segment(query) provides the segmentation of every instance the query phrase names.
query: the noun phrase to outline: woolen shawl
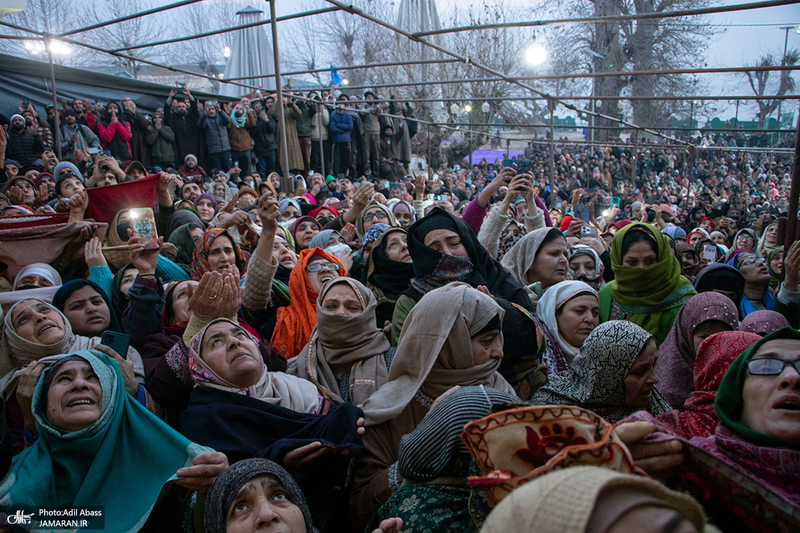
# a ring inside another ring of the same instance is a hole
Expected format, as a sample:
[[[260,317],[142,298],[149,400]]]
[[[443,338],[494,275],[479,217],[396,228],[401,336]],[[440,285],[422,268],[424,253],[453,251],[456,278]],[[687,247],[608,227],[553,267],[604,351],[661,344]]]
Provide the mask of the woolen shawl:
[[[743,351],[760,340],[759,336],[752,333],[736,331],[728,331],[713,335],[704,340],[699,347],[694,363],[693,390],[679,410],[674,410],[656,417],[660,421],[666,424],[675,432],[685,438],[702,437],[709,437],[713,435],[719,422],[714,411],[714,403],[720,382],[734,359]]]
[[[587,338],[569,370],[548,376],[548,384],[538,390],[531,398],[531,403],[543,405],[575,405],[593,411],[613,424],[623,419],[633,411],[625,405],[625,378],[648,342],[653,336],[639,326],[627,321],[611,321],[599,325]],[[670,411],[671,407],[661,394],[654,387],[647,411],[654,415]]]
[[[372,293],[359,282],[350,278],[340,277],[327,282],[317,298],[316,311],[317,322],[308,342],[298,357],[292,373],[320,387],[325,397],[337,404],[345,403],[339,393],[340,389],[331,365],[349,365],[349,402],[360,406],[377,390],[388,381],[388,369],[383,355],[390,348],[390,344],[383,332],[377,328],[375,316],[376,300]],[[346,285],[352,289],[362,306],[362,311],[356,316],[342,316],[325,312],[322,303],[327,293],[336,285]]]
[[[533,531],[540,533],[580,533],[606,531],[610,525],[597,527],[594,520],[601,517],[608,510],[598,504],[605,490],[634,489],[638,497],[624,500],[627,508],[619,510],[618,517],[639,503],[649,503],[676,509],[692,523],[698,531],[704,531],[706,520],[702,507],[691,497],[668,489],[657,481],[644,477],[619,473],[609,469],[595,466],[575,466],[565,469],[554,471],[532,481],[517,489],[499,503],[484,523],[480,533],[527,533]]]
[[[243,460],[233,464],[214,480],[205,502],[204,525],[206,533],[225,533],[228,512],[238,491],[254,477],[266,474],[277,478],[286,491],[287,498],[300,509],[304,518],[307,533],[318,533],[313,525],[310,510],[302,491],[292,476],[282,467],[276,463],[266,459],[254,458]]]
[[[676,409],[682,409],[685,401],[694,389],[693,372],[695,365],[695,352],[693,333],[696,328],[708,321],[722,321],[731,330],[739,330],[738,310],[730,298],[715,292],[706,292],[693,297],[681,308],[667,337],[659,348],[656,371],[660,381],[658,387],[669,403]]]
[[[243,395],[299,412],[317,414],[320,404],[320,399],[316,386],[305,380],[279,372],[269,372],[262,359],[262,370],[258,381],[255,385],[242,389],[220,377],[202,358],[201,351],[203,338],[207,330],[214,324],[223,323],[229,324],[233,327],[241,327],[238,323],[226,318],[219,318],[210,322],[197,334],[192,339],[188,347],[188,365],[191,377],[197,386],[205,386]],[[248,332],[244,330],[249,339],[258,347],[259,340]]]
[[[497,371],[501,361],[493,359],[480,365],[475,365],[471,340],[489,321],[498,316],[502,319],[504,311],[492,298],[463,283],[452,283],[428,293],[416,304],[409,314],[401,331],[396,354],[389,373],[389,382],[384,385],[362,405],[367,425],[374,425],[393,419],[402,412],[418,391],[423,387],[427,394],[437,397],[455,385],[485,385],[513,395],[515,391]]]
[[[501,264],[522,287],[527,287],[527,273],[532,266],[545,238],[552,232],[558,233],[557,229],[546,227],[529,232],[525,235],[506,253],[502,256]]]
[[[116,362],[101,352],[82,350],[72,353],[88,361],[99,378],[102,388],[102,403],[100,418],[87,428],[72,432],[66,432],[52,425],[47,418],[46,405],[42,405],[46,372],[39,378],[33,395],[33,409],[39,436],[37,441],[14,458],[10,471],[0,485],[0,505],[6,508],[16,504],[78,507],[99,505],[104,506],[104,519],[116,532],[138,532],[147,519],[165,485],[175,479],[177,469],[191,466],[196,455],[212,450],[193,443],[178,433],[150,412],[125,391],[124,380]],[[135,483],[120,482],[134,476]]]
[[[425,280],[428,286],[441,286],[451,281],[463,281],[474,287],[485,285],[493,296],[502,298],[516,303],[532,311],[531,301],[525,290],[497,260],[493,259],[486,249],[481,245],[471,228],[461,219],[453,216],[439,207],[435,207],[430,213],[416,222],[408,228],[408,250],[413,260],[415,278]],[[458,234],[473,266],[457,279],[445,279],[447,272],[445,266],[451,257],[424,245],[424,239],[427,234],[436,229],[447,229]],[[423,294],[412,288],[404,293],[418,301]]]
[[[292,270],[289,280],[289,292],[291,303],[288,307],[280,307],[277,312],[276,323],[270,343],[279,354],[288,360],[299,354],[307,343],[316,324],[316,302],[318,295],[311,287],[306,270],[310,258],[316,255],[326,260],[340,265],[338,274],[342,277],[346,276],[346,271],[337,258],[318,248],[314,248],[301,251],[297,265]]]
[[[680,263],[671,250],[670,238],[647,223],[635,223],[626,226],[615,234],[612,242],[610,254],[615,280],[604,287],[599,293],[601,320],[608,321],[612,299],[626,315],[626,320],[640,326],[655,336],[658,336],[662,315],[683,305],[688,299],[697,294],[690,281],[681,275]],[[657,264],[644,268],[623,265],[622,247],[623,241],[630,231],[645,231],[653,238],[657,252]]]
[[[557,311],[571,299],[580,295],[589,294],[597,298],[597,292],[589,285],[581,281],[562,281],[548,288],[538,302],[536,312],[537,316],[547,327],[552,338],[556,341],[557,345],[552,347],[552,351],[559,350],[567,357],[571,359],[578,355],[580,347],[574,347],[564,340],[559,331],[557,321]],[[553,371],[548,364],[548,372]]]
[[[208,255],[214,240],[221,236],[224,236],[230,239],[236,258],[235,262],[241,277],[246,273],[249,258],[249,254],[243,251],[235,239],[231,236],[227,230],[217,227],[213,227],[206,230],[203,235],[202,240],[198,243],[193,252],[193,258],[191,268],[191,273],[192,279],[200,280],[205,273],[211,271],[211,269],[208,259]]]

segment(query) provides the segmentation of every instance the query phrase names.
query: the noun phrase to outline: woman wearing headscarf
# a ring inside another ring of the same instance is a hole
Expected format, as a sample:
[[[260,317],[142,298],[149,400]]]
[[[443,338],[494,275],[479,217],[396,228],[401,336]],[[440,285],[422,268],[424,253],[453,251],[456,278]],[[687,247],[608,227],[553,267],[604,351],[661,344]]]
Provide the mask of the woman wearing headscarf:
[[[771,250],[766,256],[766,264],[770,273],[771,277],[769,284],[770,289],[777,291],[780,284],[783,273],[783,268],[784,250],[782,246]]]
[[[778,242],[778,235],[777,237],[778,226],[777,221],[771,223],[767,226],[758,242],[757,251],[760,256],[767,257],[773,251],[781,248],[782,244]]]
[[[366,269],[366,287],[371,290],[377,301],[376,314],[376,323],[379,327],[383,327],[387,321],[391,322],[397,300],[410,286],[410,280],[415,275],[411,256],[408,250],[406,230],[399,228],[391,227],[384,230],[372,243],[372,249],[367,258]]]
[[[478,241],[476,236],[463,220],[454,217],[441,208],[436,207],[426,216],[408,228],[408,250],[413,261],[414,275],[410,282],[411,286],[397,300],[392,321],[392,344],[396,345],[406,317],[417,301],[430,291],[456,281],[462,281],[474,287],[485,286],[492,295],[514,302],[532,311],[531,300],[525,291],[503,267],[499,262],[493,259]]]
[[[720,382],[735,358],[743,351],[760,340],[759,336],[751,333],[735,331],[727,331],[713,335],[702,342],[698,348],[696,357],[693,362],[692,383],[691,391],[684,402],[678,409],[654,417],[668,426],[675,433],[687,439],[698,437],[712,437],[719,423],[714,408],[714,403]]]
[[[0,484],[0,505],[6,508],[20,504],[35,506],[66,505],[77,507],[103,505],[103,517],[107,526],[117,531],[159,531],[180,529],[186,511],[191,512],[192,490],[206,491],[216,475],[229,465],[224,455],[188,441],[149,412],[126,391],[126,382],[116,362],[102,352],[82,350],[61,358],[41,374],[37,381],[30,406],[38,432],[37,440],[15,458],[9,472]],[[77,398],[84,400],[78,407],[70,404]]]
[[[317,220],[309,216],[302,216],[294,220],[289,229],[295,242],[295,247],[298,252],[310,248],[310,243],[314,236],[318,234],[323,229]]]
[[[566,371],[579,352],[588,335],[599,325],[599,306],[597,292],[586,283],[579,281],[563,281],[552,286],[544,293],[537,306],[536,315],[547,340],[547,346],[542,355],[542,360],[549,374]]]
[[[194,200],[195,208],[199,217],[203,222],[208,223],[218,214],[219,210],[218,204],[215,198],[210,193],[205,193],[200,195]]]
[[[332,279],[324,285],[317,298],[316,311],[317,322],[308,342],[287,372],[305,379],[316,385],[327,399],[336,405],[347,402],[360,406],[377,390],[388,381],[389,370],[395,350],[375,323],[376,300],[370,291],[359,282],[345,277]]]
[[[398,225],[404,228],[408,227],[416,221],[417,217],[415,210],[411,203],[402,199],[398,199],[391,207],[391,211]]]
[[[62,280],[60,275],[54,268],[47,264],[43,263],[32,263],[21,269],[14,279],[13,290],[25,290],[37,288],[52,287],[56,287],[62,285]]]
[[[706,439],[691,439],[687,453],[687,466],[694,475],[682,485],[708,509],[713,510],[712,519],[724,530],[741,530],[744,526],[755,531],[794,531],[800,513],[800,441],[800,421],[797,416],[797,408],[800,404],[800,373],[796,368],[797,354],[800,349],[800,332],[784,327],[764,337],[741,353],[733,362],[720,383],[715,400],[715,407],[720,423],[714,435]]]
[[[231,269],[235,269],[241,277],[245,275],[250,254],[241,249],[234,238],[223,228],[210,228],[205,231],[201,240],[194,249],[191,270],[192,278],[198,280],[207,272],[224,272]]]
[[[503,257],[501,264],[519,284],[526,288],[532,302],[537,301],[548,288],[566,279],[568,270],[567,253],[568,249],[565,237],[558,229],[545,227],[529,232],[518,241]]]
[[[301,206],[294,198],[282,198],[279,202],[280,214],[281,216],[280,221],[285,224],[290,224],[301,215]]]
[[[77,279],[64,284],[56,293],[53,298],[53,305],[62,312],[69,320],[76,334],[91,337],[100,336],[105,330],[122,332],[122,328],[112,303],[101,287],[87,279]]]
[[[177,228],[169,237],[168,241],[177,247],[177,253],[175,262],[189,275],[193,258],[194,249],[201,240],[206,229],[201,224],[193,223],[187,223]]]
[[[367,423],[367,431],[364,437],[366,452],[358,461],[351,501],[351,509],[356,525],[363,525],[399,486],[402,480],[397,471],[397,455],[400,438],[414,429],[428,412],[435,399],[454,386],[483,385],[514,395],[513,389],[497,371],[502,357],[502,308],[490,297],[464,283],[451,283],[425,295],[410,313],[401,333],[399,347],[391,366],[388,381],[362,405]]]
[[[313,522],[310,508],[302,491],[292,476],[283,467],[268,459],[254,458],[240,461],[232,465],[220,474],[214,482],[205,501],[204,526],[206,533],[226,533],[236,528],[253,531],[263,523],[262,518],[264,514],[278,517],[273,520],[284,525],[291,532],[319,533]],[[242,506],[242,511],[238,513],[238,506]]]
[[[626,321],[611,321],[600,325],[592,331],[567,371],[548,376],[548,383],[533,395],[531,402],[542,405],[575,405],[592,411],[614,424],[637,410],[644,409],[654,415],[670,411],[671,407],[655,386],[659,381],[654,369],[657,351],[653,336],[637,325]]]
[[[790,327],[789,321],[781,314],[775,311],[765,310],[761,310],[748,314],[741,322],[739,330],[744,332],[748,332],[756,334],[762,337],[771,332],[786,327]]]
[[[640,326],[654,336],[659,346],[666,338],[682,305],[696,293],[692,285],[680,272],[680,264],[672,252],[669,238],[649,224],[635,223],[624,227],[613,238],[610,255],[615,279],[604,287],[599,293],[601,321],[616,320],[626,320]]]
[[[659,378],[659,389],[670,404],[676,409],[681,409],[689,395],[694,389],[694,377],[693,372],[697,350],[701,342],[715,333],[738,330],[739,326],[738,311],[732,301],[727,297],[715,292],[707,292],[693,297],[681,308],[667,337],[659,348],[656,372]]]
[[[731,266],[724,264],[715,263],[708,266],[701,270],[695,278],[693,284],[698,293],[710,292],[713,291],[724,295],[731,299],[738,308],[740,302],[744,293],[744,287],[745,283],[744,278],[740,272]]]
[[[754,230],[749,228],[745,228],[738,231],[732,241],[731,251],[739,249],[754,252],[756,249],[758,240]]]
[[[316,303],[319,292],[326,281],[339,276],[346,276],[346,271],[337,259],[319,248],[301,251],[297,265],[292,269],[289,281],[289,293],[291,302],[289,306],[279,308],[271,343],[275,350],[288,361],[298,355],[306,344],[316,323]]]
[[[477,530],[480,525],[471,515],[470,500],[474,491],[466,484],[469,473],[470,454],[460,436],[466,424],[490,414],[494,405],[520,402],[516,396],[482,386],[461,387],[447,395],[413,431],[402,438],[398,453],[398,472],[406,481],[373,516],[367,529],[371,530],[379,525],[382,520],[392,517],[400,517],[408,531],[464,532]]]
[[[707,532],[705,514],[697,501],[679,492],[669,490],[662,484],[646,477],[620,473],[609,469],[596,466],[575,466],[549,473],[525,484],[500,502],[484,522],[481,533],[520,533],[534,531],[538,533],[606,533],[628,531],[643,531],[641,524],[669,524],[676,530],[698,533]]]
[[[363,239],[365,233],[373,224],[382,223],[392,226],[399,226],[391,210],[383,204],[373,199],[366,207],[364,207],[358,215],[355,223],[357,236],[359,240]]]
[[[281,372],[269,372],[258,350],[257,339],[235,322],[223,318],[211,322],[192,339],[189,345],[189,368],[195,387],[192,391],[188,408],[181,416],[180,430],[187,438],[221,451],[234,461],[256,456],[274,460],[302,477],[305,490],[309,496],[323,493],[327,498],[323,505],[329,515],[341,510],[346,501],[340,489],[347,487],[353,458],[363,447],[359,429],[361,410],[349,402],[333,407],[315,385],[307,380]],[[319,452],[304,460],[304,452],[310,448]]]

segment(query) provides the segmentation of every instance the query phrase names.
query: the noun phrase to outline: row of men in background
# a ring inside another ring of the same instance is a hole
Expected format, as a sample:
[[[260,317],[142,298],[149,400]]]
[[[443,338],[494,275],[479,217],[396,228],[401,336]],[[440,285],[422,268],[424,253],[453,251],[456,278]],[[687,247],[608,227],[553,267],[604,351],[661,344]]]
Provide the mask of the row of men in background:
[[[64,98],[60,115],[60,147],[64,158],[78,164],[99,149],[107,150],[116,158],[164,168],[168,164],[181,165],[188,154],[199,154],[201,167],[227,169],[237,164],[248,173],[252,167],[263,174],[281,170],[285,164],[290,171],[307,177],[310,170],[354,178],[361,175],[390,177],[394,182],[407,171],[411,156],[411,140],[416,132],[413,109],[397,95],[392,94],[390,103],[379,102],[369,90],[364,97],[375,105],[350,104],[346,95],[341,95],[334,101],[327,91],[312,91],[298,99],[293,92],[286,92],[284,105],[287,134],[288,160],[283,162],[279,156],[278,109],[273,106],[276,97],[257,92],[252,99],[244,98],[238,102],[221,104],[213,100],[200,104],[184,86],[180,91],[173,88],[163,108],[158,108],[151,117],[137,110],[135,103],[128,96],[120,102],[97,103],[93,106],[86,100],[74,99],[70,108]],[[48,119],[41,119],[30,102],[24,102],[11,120],[11,131],[6,156],[26,166],[40,159],[44,149],[54,149],[54,107],[47,106]]]

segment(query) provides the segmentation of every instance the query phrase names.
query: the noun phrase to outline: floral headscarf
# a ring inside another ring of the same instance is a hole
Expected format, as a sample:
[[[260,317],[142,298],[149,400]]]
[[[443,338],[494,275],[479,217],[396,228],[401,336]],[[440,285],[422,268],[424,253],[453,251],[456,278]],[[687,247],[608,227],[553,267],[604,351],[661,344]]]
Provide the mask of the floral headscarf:
[[[246,252],[242,251],[239,246],[227,230],[220,228],[208,228],[204,233],[201,241],[194,250],[191,271],[192,278],[199,280],[207,272],[211,271],[208,259],[208,254],[215,239],[221,236],[224,236],[230,239],[236,256],[236,265],[241,276],[246,273],[249,256]]]

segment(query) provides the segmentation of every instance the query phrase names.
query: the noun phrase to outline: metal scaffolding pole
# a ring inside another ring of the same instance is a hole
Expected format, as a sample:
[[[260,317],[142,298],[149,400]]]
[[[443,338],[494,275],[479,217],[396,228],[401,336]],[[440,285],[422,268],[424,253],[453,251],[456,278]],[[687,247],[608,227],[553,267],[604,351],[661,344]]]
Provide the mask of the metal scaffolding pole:
[[[756,95],[740,96],[735,95],[729,96],[725,95],[663,96],[590,96],[575,95],[577,96],[559,96],[561,104],[580,115],[595,116],[600,114],[579,109],[572,105],[564,104],[564,100],[580,101],[603,100],[644,101],[690,101],[694,100],[725,101],[745,100],[749,101],[760,100],[764,98]],[[443,102],[448,103],[477,100],[492,102],[497,101],[501,102],[510,101],[545,101],[551,98],[546,96],[516,96],[486,97],[475,99],[470,97],[436,98],[407,98],[402,101],[419,103],[430,102]],[[772,100],[800,100],[800,95],[775,95],[768,97]],[[623,120],[618,119],[614,121],[633,129],[647,129]],[[357,99],[348,101],[354,103],[363,103],[369,100]],[[367,86],[353,87],[351,89],[371,88]],[[462,80],[463,84],[473,80]],[[398,86],[403,84],[392,84]]]
[[[580,24],[587,24],[637,21],[641,20],[670,18],[731,12],[789,5],[800,3],[800,0],[773,0],[775,1],[757,2],[725,6],[718,6],[706,8],[646,13],[631,15],[621,15],[579,18],[512,22],[508,23],[484,24],[477,26],[467,26],[441,29],[415,33],[411,36],[417,41],[420,37],[468,31],[520,27],[535,27],[555,25]]]
[[[111,50],[114,52],[128,51],[145,48],[188,41],[240,30],[272,23],[272,19],[268,19],[227,28],[215,30],[190,36],[179,37],[138,45]],[[325,8],[278,17],[278,22],[315,15],[338,11],[340,8],[333,7]],[[274,75],[263,75],[258,78],[274,77]],[[236,80],[247,79],[249,78],[234,78]]]
[[[498,77],[507,82],[518,86],[540,96],[547,98],[552,98],[557,102],[569,109],[576,112],[581,112],[576,107],[526,84],[520,82],[486,65],[476,62],[470,57],[459,54],[426,39],[416,36],[405,30],[366,13],[362,10],[336,0],[326,0],[327,2],[337,6],[350,13],[371,21],[419,43],[434,49],[448,56],[458,59],[467,65],[471,65],[492,75]],[[596,117],[633,127],[639,127],[620,118],[597,113],[593,113]],[[682,141],[655,131],[644,129],[647,133],[681,143]]]
[[[57,97],[56,81],[54,67],[52,49],[52,39],[46,39],[45,43],[48,55],[51,80],[51,86],[54,110],[54,129],[53,133],[54,137],[55,151],[57,157],[60,162],[62,159],[59,117]]]
[[[356,65],[336,66],[337,71],[352,70],[370,68],[387,67],[420,64],[436,64],[460,62],[456,59],[442,59],[438,60],[424,60],[393,62]],[[284,76],[329,72],[331,68],[319,68],[321,69],[287,72],[283,73]],[[241,78],[230,78],[230,80],[234,80],[251,79],[246,77]],[[274,77],[274,74],[268,74],[258,77]],[[282,21],[282,17],[279,17],[278,21]],[[340,8],[332,8],[338,11]],[[796,68],[800,69],[800,66]]]
[[[551,199],[554,195],[556,190],[555,167],[555,150],[554,127],[554,112],[557,104],[552,100],[548,100],[548,105],[550,113],[550,133],[549,154],[550,180],[550,185]]]
[[[58,39],[99,28],[108,26],[122,22],[169,10],[199,2],[203,0],[183,0],[178,2],[132,14],[107,21],[97,23],[81,28],[62,33],[55,36]]]
[[[634,147],[632,163],[632,184],[635,189],[636,185],[636,180],[638,172],[638,164],[639,142],[639,131],[634,129]]]
[[[279,55],[277,22],[276,17],[276,0],[269,0],[270,8],[273,51],[274,55],[277,97],[277,102],[273,105],[278,105],[278,115],[280,123],[279,133],[280,151],[280,160],[283,173],[281,180],[281,189],[289,196],[294,189],[294,184],[289,175],[289,165],[288,148],[285,115]]]

